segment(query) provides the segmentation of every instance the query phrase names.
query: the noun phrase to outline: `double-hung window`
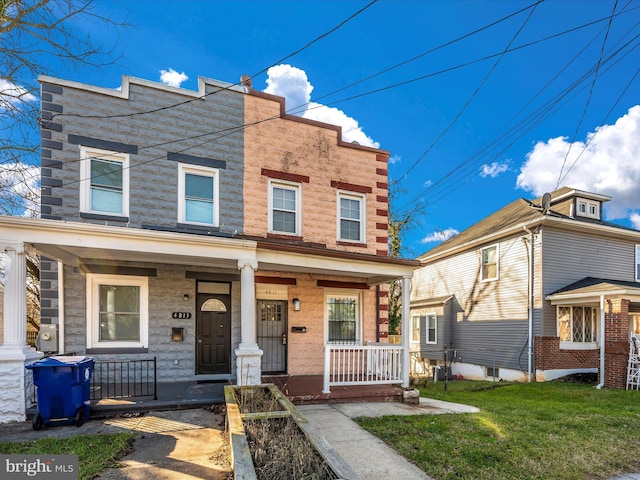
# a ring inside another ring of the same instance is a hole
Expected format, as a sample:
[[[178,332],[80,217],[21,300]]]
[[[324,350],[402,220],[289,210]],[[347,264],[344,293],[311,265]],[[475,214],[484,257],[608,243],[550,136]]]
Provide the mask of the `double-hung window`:
[[[325,295],[327,326],[327,339],[329,343],[342,344],[356,344],[360,343],[361,296],[359,292],[343,292],[327,291]]]
[[[269,180],[269,232],[274,233],[301,236],[301,202],[300,185],[295,183]]]
[[[420,328],[421,318],[425,318],[418,315],[413,315],[412,318],[412,327],[411,342],[418,343],[420,340]]]
[[[437,343],[437,316],[434,314],[428,314],[425,321],[426,327],[426,343],[433,344]]]
[[[598,321],[597,308],[589,306],[557,306],[558,334],[560,338],[561,345],[566,346],[574,345],[575,346],[591,344],[597,343],[597,329]]]
[[[342,241],[363,243],[365,240],[365,226],[364,217],[365,200],[364,196],[348,193],[338,192],[338,239]]]
[[[494,245],[489,247],[483,248],[481,251],[481,280],[485,281],[490,280],[496,280],[498,277],[498,245]]]
[[[635,278],[636,282],[640,282],[640,245],[635,245]]]
[[[87,274],[87,348],[146,348],[148,344],[148,277],[93,274]]]
[[[179,164],[178,201],[178,222],[212,226],[218,226],[219,205],[218,182],[219,174],[217,169],[192,165]]]
[[[80,194],[81,212],[120,216],[128,216],[129,180],[129,155],[127,154],[85,147],[81,147],[81,185]]]

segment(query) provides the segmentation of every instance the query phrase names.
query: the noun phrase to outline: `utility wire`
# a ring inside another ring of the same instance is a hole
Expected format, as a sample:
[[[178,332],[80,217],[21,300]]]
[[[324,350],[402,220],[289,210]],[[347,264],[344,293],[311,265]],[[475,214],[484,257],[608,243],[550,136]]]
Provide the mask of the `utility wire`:
[[[520,27],[511,39],[496,61],[486,74],[482,80],[457,114],[449,124],[427,148],[423,153],[400,178],[399,181],[402,181],[422,160],[456,123],[461,117],[478,93],[488,80],[508,51],[530,20],[537,6],[544,0],[540,0],[529,13],[527,17]]]
[[[559,173],[557,182],[554,191],[558,188],[560,182],[563,177],[562,174],[573,145],[581,127],[592,98],[594,88],[598,78],[598,73],[601,62],[605,52],[606,43],[609,35],[610,29],[618,2],[618,0],[616,0],[613,7],[601,48],[600,56],[595,69],[593,78],[588,96],[580,118],[568,147]]]
[[[243,82],[237,82],[223,88],[217,89],[198,97],[191,98],[184,101],[150,110],[138,112],[133,112],[125,114],[99,115],[87,115],[58,113],[53,115],[51,121],[55,118],[64,116],[68,117],[109,119],[114,118],[123,118],[149,114],[158,112],[170,109],[204,99],[209,96],[217,94],[223,91],[229,91],[234,87],[238,86]],[[359,10],[354,13],[326,32],[313,39],[302,47],[287,55],[249,77],[251,79],[265,72],[273,66],[281,63],[305,50],[322,39],[328,36],[365,11],[379,0],[373,0]]]

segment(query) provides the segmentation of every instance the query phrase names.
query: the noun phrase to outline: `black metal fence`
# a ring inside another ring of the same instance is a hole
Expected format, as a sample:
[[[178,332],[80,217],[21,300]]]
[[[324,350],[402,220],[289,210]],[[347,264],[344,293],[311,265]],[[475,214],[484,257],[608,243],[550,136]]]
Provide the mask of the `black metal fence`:
[[[150,396],[157,401],[157,361],[155,356],[153,359],[118,361],[96,361],[91,382],[91,400],[111,399]]]

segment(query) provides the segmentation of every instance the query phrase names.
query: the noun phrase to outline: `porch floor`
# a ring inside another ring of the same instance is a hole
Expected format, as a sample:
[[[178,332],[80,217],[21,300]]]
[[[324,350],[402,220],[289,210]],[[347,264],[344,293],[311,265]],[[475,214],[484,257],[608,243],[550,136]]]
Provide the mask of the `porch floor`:
[[[117,399],[104,399],[91,402],[92,415],[97,416],[123,412],[204,407],[224,403],[224,386],[230,383],[225,381],[200,383],[194,382],[158,382],[157,387],[157,401],[150,397],[140,397]],[[312,376],[282,376],[262,376],[262,383],[273,383],[295,404],[362,402],[381,401],[402,401],[402,390],[395,385],[333,386],[329,394],[322,393],[323,379],[322,375]]]

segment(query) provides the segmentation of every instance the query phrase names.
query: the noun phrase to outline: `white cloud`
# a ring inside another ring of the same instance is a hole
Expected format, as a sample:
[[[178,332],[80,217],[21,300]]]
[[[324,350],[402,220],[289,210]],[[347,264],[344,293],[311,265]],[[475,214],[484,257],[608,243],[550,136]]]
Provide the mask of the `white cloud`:
[[[267,85],[264,92],[285,97],[288,113],[299,115],[309,119],[341,126],[343,140],[347,142],[356,142],[361,145],[379,148],[379,144],[365,134],[362,128],[356,120],[338,109],[317,103],[311,101],[311,93],[314,88],[309,82],[305,71],[290,65],[283,64],[271,67],[267,72],[268,77],[266,81]]]
[[[506,172],[509,168],[509,164],[506,162],[502,163],[494,162],[490,164],[485,164],[481,166],[481,170],[480,175],[483,177],[488,177],[495,178],[500,174]]]
[[[449,228],[442,231],[435,231],[429,234],[422,239],[420,243],[442,242],[458,234],[459,232],[453,228]]]
[[[13,215],[34,216],[39,212],[39,198],[40,168],[35,166],[28,165],[18,162],[19,163],[9,164],[0,163],[0,203],[2,203],[2,213]]]
[[[389,164],[393,164],[400,163],[401,161],[401,157],[397,155],[391,155],[389,159]]]
[[[630,216],[630,220],[633,227],[634,228],[640,230],[640,214],[638,213],[632,213]]]
[[[4,109],[8,109],[13,106],[17,106],[21,103],[31,102],[36,100],[36,97],[24,88],[5,79],[0,78],[0,110]]]
[[[631,218],[640,204],[640,130],[640,105],[635,105],[612,125],[605,125],[588,134],[586,142],[577,141],[570,145],[566,138],[560,137],[550,139],[546,142],[538,142],[529,153],[517,179],[517,186],[538,196],[555,189],[561,167],[564,162],[563,175],[560,185],[608,195],[613,199],[605,204],[605,216],[609,219]],[[570,146],[570,152],[565,161],[565,157]]]
[[[160,70],[160,81],[165,84],[171,86],[176,87],[180,87],[181,84],[189,78],[184,72],[179,73],[172,68],[169,68],[169,70]]]

